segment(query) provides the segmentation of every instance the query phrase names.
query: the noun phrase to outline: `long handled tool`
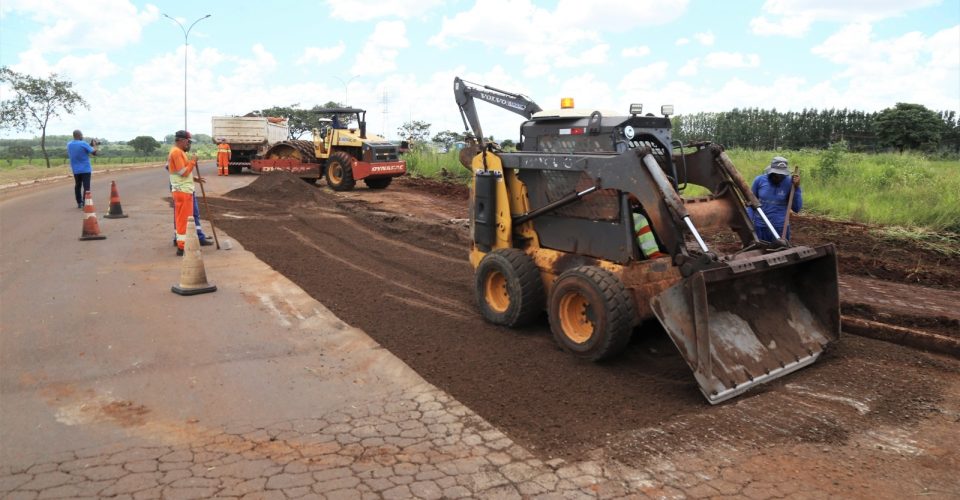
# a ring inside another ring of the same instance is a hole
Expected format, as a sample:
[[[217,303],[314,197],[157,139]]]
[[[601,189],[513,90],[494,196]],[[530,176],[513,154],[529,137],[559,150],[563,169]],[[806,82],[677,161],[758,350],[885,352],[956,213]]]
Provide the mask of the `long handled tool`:
[[[796,188],[796,185],[793,181],[793,175],[799,175],[799,164],[795,168],[790,180],[791,186],[788,198],[786,213],[781,235],[781,239],[786,240],[786,236],[789,226],[792,209],[792,204]]]
[[[209,207],[205,193],[204,182],[197,183],[200,185],[203,203],[206,217],[211,227],[217,249],[221,249],[218,239],[211,211],[210,212]],[[199,168],[199,160],[195,168],[196,170],[197,176],[202,178]],[[792,196],[792,190],[791,192],[791,198]]]

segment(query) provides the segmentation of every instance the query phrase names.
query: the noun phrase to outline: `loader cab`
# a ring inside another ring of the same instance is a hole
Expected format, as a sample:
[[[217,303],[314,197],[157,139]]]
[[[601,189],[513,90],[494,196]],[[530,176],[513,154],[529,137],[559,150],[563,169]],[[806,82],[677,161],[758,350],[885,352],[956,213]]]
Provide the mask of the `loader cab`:
[[[671,123],[668,116],[645,116],[607,110],[585,110],[572,108],[539,111],[521,125],[522,152],[532,156],[541,153],[568,155],[594,154],[613,157],[630,150],[650,151],[670,178],[672,173],[671,154]],[[622,264],[645,258],[636,244],[635,229],[636,214],[644,214],[644,208],[630,201],[631,194],[610,189],[602,189],[579,201],[538,218],[536,225],[542,246],[565,252],[582,254]],[[517,171],[518,178],[526,185],[531,206],[544,206],[572,191],[581,191],[593,185],[594,181],[587,172],[562,169],[522,168]]]

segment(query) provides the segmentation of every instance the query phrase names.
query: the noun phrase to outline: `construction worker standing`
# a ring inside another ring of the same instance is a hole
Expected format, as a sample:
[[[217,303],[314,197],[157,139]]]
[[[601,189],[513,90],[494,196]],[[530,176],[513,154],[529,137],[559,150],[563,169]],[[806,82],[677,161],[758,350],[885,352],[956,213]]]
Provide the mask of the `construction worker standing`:
[[[217,157],[218,175],[223,176],[229,175],[229,162],[231,158],[231,151],[230,146],[226,141],[226,139],[221,137],[217,139],[218,145]]]
[[[174,203],[174,217],[176,233],[177,256],[183,256],[188,217],[193,214],[195,182],[204,182],[203,178],[193,176],[197,165],[197,155],[195,154],[188,160],[186,153],[191,149],[192,136],[188,131],[180,130],[175,133],[175,145],[171,148],[168,158],[168,163],[171,191]]]
[[[788,165],[788,161],[785,157],[776,156],[761,174],[755,178],[751,190],[761,203],[761,208],[778,234],[772,234],[758,213],[752,209],[748,207],[748,212],[753,221],[759,241],[773,242],[779,239],[786,221],[787,211],[800,212],[803,204],[799,174],[791,174]],[[790,195],[791,187],[794,191],[791,207],[787,206]],[[790,241],[790,230],[788,226],[785,240]]]

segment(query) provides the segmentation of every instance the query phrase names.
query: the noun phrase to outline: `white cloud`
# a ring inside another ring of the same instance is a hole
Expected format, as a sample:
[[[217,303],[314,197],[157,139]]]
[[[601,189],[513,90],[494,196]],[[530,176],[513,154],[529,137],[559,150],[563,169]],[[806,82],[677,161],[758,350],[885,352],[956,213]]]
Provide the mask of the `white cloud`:
[[[712,31],[701,33],[697,33],[693,35],[693,38],[701,44],[705,46],[709,46],[713,45],[715,41],[715,37]]]
[[[570,67],[606,61],[606,49],[598,48],[604,44],[603,35],[608,32],[621,32],[646,26],[668,23],[680,17],[686,11],[688,0],[668,0],[666,6],[663,1],[641,0],[627,3],[611,0],[596,0],[592,2],[560,0],[553,10],[536,5],[530,0],[489,0],[477,2],[468,10],[443,19],[439,31],[428,40],[429,45],[444,48],[452,47],[459,42],[476,43],[501,50],[505,55],[520,58],[523,62],[523,75],[529,78],[545,77],[553,67]],[[588,57],[568,55],[575,53],[585,46],[593,47],[591,55],[604,57],[599,61]],[[665,13],[657,16],[647,15],[654,11]]]
[[[832,83],[846,86],[844,99],[850,99],[843,105],[865,109],[881,109],[899,102],[917,102],[936,109],[957,109],[957,90],[960,86],[960,47],[957,43],[960,38],[960,24],[928,36],[918,32],[910,32],[897,37],[883,40],[876,39],[869,24],[859,23],[846,26],[812,49],[812,53],[843,67],[832,79]]]
[[[775,21],[770,21],[766,17],[762,16],[752,19],[750,23],[751,30],[755,35],[768,36],[799,37],[806,33],[813,21],[812,17],[805,15],[798,15],[794,16],[785,16]]]
[[[607,54],[609,50],[609,45],[605,44],[599,44],[575,55],[565,54],[559,56],[556,60],[556,67],[561,68],[577,67],[596,64],[604,64],[607,60]]]
[[[409,46],[406,34],[406,24],[402,21],[380,21],[375,27],[373,32],[367,40],[357,57],[351,70],[352,75],[371,75],[388,73],[393,71],[397,68],[396,59],[401,49]]]
[[[710,68],[718,69],[737,68],[751,68],[758,67],[760,63],[760,57],[756,54],[748,54],[724,52],[713,52],[704,57],[704,66]]]
[[[684,46],[689,44],[690,42],[689,38],[683,37],[676,40],[675,43],[676,46]]]
[[[690,60],[686,63],[678,70],[677,74],[680,76],[693,76],[697,75],[699,66],[699,58],[695,58]]]
[[[337,45],[330,47],[309,47],[305,48],[303,54],[297,59],[296,64],[301,65],[320,65],[337,60],[344,52],[346,47],[345,42],[341,41]]]
[[[627,73],[621,80],[617,87],[625,95],[644,95],[649,91],[658,87],[666,77],[669,66],[667,62],[662,61],[636,68]]]
[[[650,54],[651,50],[648,46],[638,46],[636,47],[631,47],[625,48],[621,50],[621,56],[627,58],[636,58],[643,57]]]
[[[834,0],[767,0],[761,8],[765,14],[751,20],[750,24],[752,33],[763,36],[774,35],[796,37],[801,36],[807,32],[812,23],[824,21],[831,22],[871,22],[900,16],[909,11],[938,4],[942,0],[917,0],[906,2],[899,0],[848,0],[841,2]],[[766,17],[771,16],[773,21]]]
[[[628,2],[617,0],[560,0],[549,21],[561,28],[589,26],[605,31],[625,32],[639,27],[668,24],[682,17],[686,12],[689,0],[635,0]]]
[[[405,19],[424,15],[431,10],[444,5],[443,0],[329,0],[325,3],[331,18],[353,22],[362,21],[368,21],[379,18],[390,17]]]
[[[42,29],[29,37],[30,49],[41,53],[75,51],[80,50],[113,51],[140,40],[143,27],[157,20],[160,14],[158,8],[149,4],[141,10],[127,0],[90,0],[82,2],[64,2],[52,0],[3,0],[2,14],[17,13],[28,16],[34,21],[44,25]]]

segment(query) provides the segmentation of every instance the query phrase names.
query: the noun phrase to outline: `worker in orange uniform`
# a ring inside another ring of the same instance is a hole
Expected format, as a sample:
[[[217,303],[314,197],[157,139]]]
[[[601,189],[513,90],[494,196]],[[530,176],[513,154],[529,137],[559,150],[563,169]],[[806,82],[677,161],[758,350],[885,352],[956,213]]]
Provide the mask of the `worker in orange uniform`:
[[[188,131],[180,130],[175,133],[175,145],[171,148],[168,158],[168,166],[170,177],[171,194],[174,201],[174,216],[176,232],[177,255],[181,257],[184,253],[188,217],[193,215],[195,182],[203,183],[204,179],[193,175],[197,165],[197,155],[195,154],[188,160],[186,153],[191,150],[192,136]]]
[[[226,139],[221,137],[217,140],[218,144],[217,158],[218,170],[218,175],[223,176],[229,175],[229,162],[231,158],[231,151],[230,146],[226,141]]]

